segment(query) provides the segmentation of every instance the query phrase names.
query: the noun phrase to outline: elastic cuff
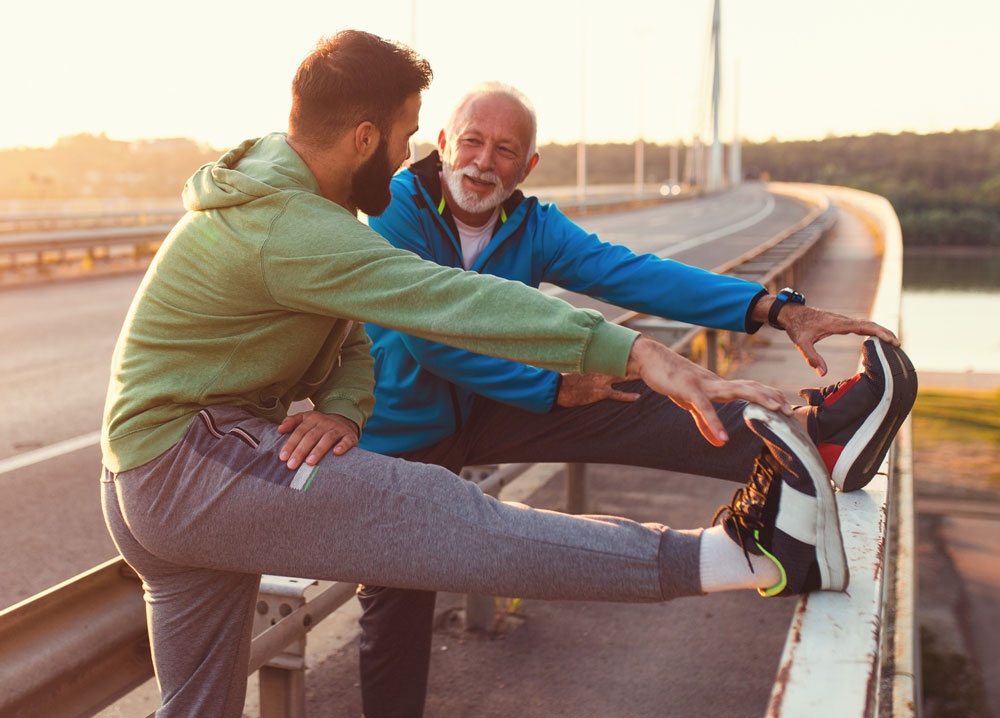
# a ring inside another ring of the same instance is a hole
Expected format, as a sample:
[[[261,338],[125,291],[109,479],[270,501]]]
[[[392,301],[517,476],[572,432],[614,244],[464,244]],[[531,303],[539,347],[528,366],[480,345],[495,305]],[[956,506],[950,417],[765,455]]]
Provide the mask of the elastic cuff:
[[[660,585],[664,601],[685,596],[703,595],[700,576],[700,545],[703,529],[687,530],[675,530],[666,528],[661,535],[659,550]]]
[[[620,377],[626,377],[628,361],[632,346],[638,337],[640,333],[626,327],[610,323],[601,319],[592,330],[592,335],[582,362],[582,373],[598,372]]]
[[[768,292],[766,288],[762,288],[750,301],[745,317],[745,330],[747,334],[754,334],[763,326],[763,322],[756,322],[751,320],[752,313],[757,304],[763,297],[768,296]]]
[[[363,430],[367,417],[365,413],[356,406],[354,402],[348,399],[328,399],[319,404],[314,405],[315,410],[325,414],[335,414],[348,419],[358,426],[359,430]]]
[[[556,379],[554,396],[552,398],[550,407],[549,411],[554,411],[558,406],[558,399],[561,388],[563,381],[563,374],[556,372]]]

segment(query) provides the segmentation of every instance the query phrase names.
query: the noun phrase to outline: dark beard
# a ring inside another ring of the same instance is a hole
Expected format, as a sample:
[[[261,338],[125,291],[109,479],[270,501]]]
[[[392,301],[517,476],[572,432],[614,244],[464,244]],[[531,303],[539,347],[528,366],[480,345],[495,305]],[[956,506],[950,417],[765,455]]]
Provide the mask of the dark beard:
[[[360,166],[351,179],[351,190],[350,201],[353,206],[370,216],[379,216],[389,205],[391,201],[390,182],[395,171],[390,165],[386,143],[380,139],[379,145],[375,152],[365,163]]]

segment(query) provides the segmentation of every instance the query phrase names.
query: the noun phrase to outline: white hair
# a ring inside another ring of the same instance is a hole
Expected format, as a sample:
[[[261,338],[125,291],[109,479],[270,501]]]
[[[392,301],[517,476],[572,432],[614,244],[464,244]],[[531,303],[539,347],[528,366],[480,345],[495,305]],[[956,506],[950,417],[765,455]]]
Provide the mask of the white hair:
[[[447,136],[454,136],[459,117],[469,102],[480,97],[495,95],[505,96],[519,104],[529,115],[531,123],[531,136],[528,151],[525,160],[526,164],[535,155],[537,144],[537,119],[534,106],[524,93],[512,86],[504,83],[493,81],[481,83],[465,94],[454,107],[445,126]]]

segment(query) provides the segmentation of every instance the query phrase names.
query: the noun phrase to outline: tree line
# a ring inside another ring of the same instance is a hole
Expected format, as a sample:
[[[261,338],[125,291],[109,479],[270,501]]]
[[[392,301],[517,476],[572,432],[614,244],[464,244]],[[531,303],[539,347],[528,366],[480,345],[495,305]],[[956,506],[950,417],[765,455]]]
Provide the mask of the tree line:
[[[184,182],[201,165],[217,159],[224,153],[205,144],[186,138],[155,139],[129,142],[110,139],[106,136],[83,133],[59,138],[53,146],[44,148],[17,148],[0,150],[0,200],[61,200],[85,198],[107,199],[128,198],[179,198]]]
[[[744,143],[741,148],[744,177],[841,185],[873,192],[889,199],[899,216],[906,245],[1000,247],[1000,123],[990,129],[928,134],[907,133],[827,138],[813,141]],[[216,160],[224,151],[184,138],[122,142],[100,135],[81,134],[60,138],[53,147],[0,149],[0,199],[145,198],[177,198],[187,177],[202,164]],[[587,146],[587,184],[620,184],[634,181],[634,144],[610,143]],[[577,145],[550,144],[538,148],[542,159],[525,183],[525,188],[575,184]],[[644,144],[644,176],[647,183],[669,182],[672,145]],[[434,147],[422,144],[415,153],[421,158]],[[678,148],[682,172],[687,148]]]
[[[776,179],[838,185],[869,191],[888,198],[899,215],[905,245],[1000,247],[1000,127],[999,123],[990,129],[920,135],[912,133],[878,134],[861,137],[837,137],[811,142],[771,142],[743,146],[743,167],[750,175],[767,173]]]

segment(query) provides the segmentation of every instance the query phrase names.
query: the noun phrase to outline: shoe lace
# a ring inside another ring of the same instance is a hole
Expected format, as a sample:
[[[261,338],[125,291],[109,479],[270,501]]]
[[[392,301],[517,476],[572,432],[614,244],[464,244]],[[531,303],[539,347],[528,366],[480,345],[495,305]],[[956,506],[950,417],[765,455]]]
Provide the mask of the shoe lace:
[[[753,567],[745,540],[745,535],[754,536],[755,532],[764,528],[763,512],[766,499],[772,483],[780,480],[780,472],[773,463],[766,449],[756,458],[750,479],[746,485],[740,487],[736,490],[730,503],[719,508],[713,517],[711,525],[715,525],[727,513],[733,520],[739,542],[752,573]]]

